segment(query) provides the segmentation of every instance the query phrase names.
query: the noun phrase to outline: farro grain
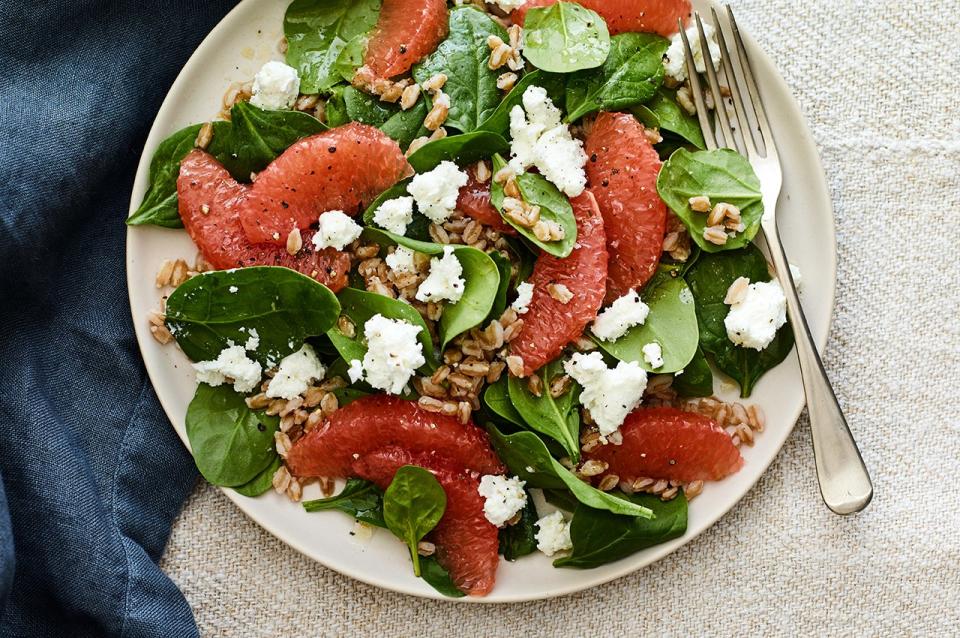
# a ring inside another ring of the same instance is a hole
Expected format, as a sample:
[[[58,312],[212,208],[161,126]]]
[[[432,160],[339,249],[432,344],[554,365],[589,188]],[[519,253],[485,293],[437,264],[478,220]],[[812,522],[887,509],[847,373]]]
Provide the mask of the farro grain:
[[[164,260],[159,269],[155,278],[156,287],[160,289],[170,284],[174,266],[174,262],[171,260]]]
[[[280,420],[279,427],[281,432],[288,433],[291,428],[295,425],[294,415],[292,413],[282,417]]]
[[[518,78],[517,74],[513,72],[506,72],[499,75],[496,82],[498,88],[502,91],[510,91],[516,83]]]
[[[400,100],[400,105],[403,110],[408,110],[414,106],[419,99],[421,92],[421,87],[417,84],[412,84],[403,90]]]
[[[289,471],[285,465],[281,465],[275,473],[272,479],[272,486],[278,493],[283,494],[285,493],[290,484],[291,478]]]
[[[347,387],[349,385],[345,379],[339,376],[335,376],[321,382],[318,387],[323,390],[330,392]]]
[[[323,415],[321,410],[315,410],[310,412],[304,424],[304,431],[310,431],[320,425],[323,421]]]
[[[460,423],[465,425],[469,423],[472,412],[472,408],[471,403],[464,401],[460,401],[458,404],[457,417]]]
[[[430,92],[433,92],[442,90],[446,83],[448,78],[446,74],[442,73],[437,73],[430,77],[422,86],[423,90]]]
[[[356,328],[354,323],[350,317],[346,315],[341,315],[338,320],[338,330],[344,337],[352,339],[356,336]]]
[[[421,396],[418,400],[419,407],[430,412],[439,413],[443,411],[444,402],[432,397],[426,396]]]
[[[662,501],[667,501],[673,499],[677,495],[679,491],[679,487],[670,487],[659,494]]]
[[[662,143],[663,139],[658,129],[654,128],[648,128],[644,127],[643,134],[646,140],[651,144],[657,144]]]
[[[696,115],[696,107],[693,101],[689,88],[685,85],[679,88],[676,95],[677,100],[681,107],[690,115]]]
[[[581,475],[589,477],[600,475],[608,469],[609,465],[604,461],[596,459],[591,459],[584,462],[581,466],[579,471]]]
[[[600,490],[605,492],[614,489],[619,484],[620,480],[619,476],[615,474],[609,474],[604,477],[600,482],[597,487]]]
[[[728,238],[723,226],[709,226],[704,229],[703,234],[704,239],[716,245],[725,245]]]
[[[508,343],[509,343],[521,333],[524,323],[523,319],[518,319],[504,328],[503,340]]]
[[[543,382],[541,377],[537,374],[533,374],[528,378],[527,387],[531,394],[538,398],[542,397],[543,391]]]
[[[290,438],[286,433],[278,431],[279,432],[275,432],[275,445],[277,452],[280,456],[285,458],[292,445]]]
[[[156,341],[162,345],[168,344],[173,340],[173,336],[165,325],[151,325],[150,330],[151,334]]]
[[[572,386],[572,380],[570,376],[566,374],[563,374],[553,379],[550,384],[550,394],[552,398],[558,398],[568,392]]]
[[[569,303],[573,298],[573,294],[566,285],[562,284],[550,283],[547,287],[548,292],[552,298],[563,304]]]
[[[634,492],[639,492],[644,491],[652,487],[655,483],[654,479],[645,477],[639,477],[634,480],[632,484],[632,488]]]
[[[724,304],[728,305],[732,305],[742,302],[746,295],[750,284],[748,277],[739,277],[731,284],[726,293],[724,300]]]
[[[688,501],[691,500],[697,496],[702,492],[704,485],[704,481],[698,480],[699,481],[694,481],[683,486],[684,493]]]
[[[286,243],[286,250],[288,254],[292,256],[297,254],[303,246],[303,242],[300,228],[294,227],[287,236]]]
[[[500,378],[506,366],[505,362],[497,361],[489,363],[489,370],[486,376],[486,380],[488,384],[496,383]]]
[[[449,108],[442,100],[435,100],[431,109],[425,119],[423,124],[426,129],[433,131],[439,130],[448,117],[449,112]]]
[[[261,392],[245,399],[246,404],[250,409],[257,410],[264,409],[270,404],[271,400],[267,397],[265,393]]]
[[[420,541],[418,544],[417,551],[420,556],[428,557],[434,555],[436,548],[435,544],[427,541]]]
[[[201,127],[195,141],[195,147],[206,150],[212,140],[213,134],[213,124],[210,122],[206,122]]]
[[[303,397],[298,396],[286,401],[278,414],[282,417],[286,416],[303,405]]]
[[[305,94],[299,96],[295,103],[294,108],[296,111],[307,112],[315,109],[320,99],[319,95],[315,94]]]
[[[697,212],[706,213],[710,212],[712,206],[709,197],[704,195],[689,198],[688,202],[692,211]]]
[[[522,357],[515,355],[506,356],[506,363],[512,375],[523,378],[524,374],[524,363]]]

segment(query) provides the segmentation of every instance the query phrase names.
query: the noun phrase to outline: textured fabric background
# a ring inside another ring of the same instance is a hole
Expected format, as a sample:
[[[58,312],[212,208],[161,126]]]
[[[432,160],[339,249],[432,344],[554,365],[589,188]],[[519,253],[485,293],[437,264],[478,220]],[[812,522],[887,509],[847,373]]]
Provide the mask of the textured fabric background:
[[[840,266],[837,314],[825,359],[875,480],[876,498],[866,513],[843,519],[827,512],[817,492],[807,420],[802,419],[778,458],[753,491],[712,529],[664,560],[640,572],[589,592],[539,603],[508,606],[467,606],[425,601],[374,589],[312,563],[259,529],[214,488],[199,485],[177,522],[162,566],[186,593],[203,636],[397,635],[401,636],[678,635],[924,635],[956,632],[960,620],[960,499],[947,482],[960,470],[960,423],[957,395],[960,378],[960,248],[956,232],[960,203],[960,133],[954,91],[960,60],[960,2],[738,0],[740,22],[772,56],[795,93],[819,144],[837,215]]]

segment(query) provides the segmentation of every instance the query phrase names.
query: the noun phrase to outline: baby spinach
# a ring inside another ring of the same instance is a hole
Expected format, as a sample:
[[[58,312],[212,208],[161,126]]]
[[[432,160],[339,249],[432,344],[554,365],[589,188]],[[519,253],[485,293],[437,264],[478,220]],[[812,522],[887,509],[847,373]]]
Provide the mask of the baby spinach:
[[[551,438],[560,443],[567,455],[576,463],[580,459],[579,428],[580,424],[573,388],[554,400],[549,391],[550,383],[556,378],[564,374],[562,362],[558,360],[550,363],[541,370],[542,390],[540,397],[536,397],[529,389],[527,381],[511,375],[508,380],[508,388],[509,398],[525,423],[527,428]]]
[[[502,461],[507,465],[511,473],[517,476],[530,487],[549,489],[568,489],[578,501],[590,507],[628,516],[650,517],[654,514],[649,508],[642,506],[610,493],[601,491],[580,480],[561,464],[551,456],[543,441],[533,432],[525,431],[507,435],[503,434],[494,426],[488,425],[492,443]]]
[[[506,376],[502,376],[496,383],[488,385],[483,395],[484,403],[493,414],[512,424],[522,428],[525,427],[524,421],[522,416],[517,410],[509,396],[508,381]]]
[[[528,489],[526,504],[517,523],[503,527],[499,532],[499,550],[506,560],[514,561],[523,556],[530,554],[537,550],[536,529],[535,524],[539,517],[531,494]]]
[[[327,334],[344,360],[348,362],[356,359],[363,360],[367,347],[364,331],[364,324],[377,313],[387,318],[404,321],[420,328],[418,339],[423,346],[422,351],[426,362],[425,369],[431,371],[436,369],[438,363],[428,328],[420,313],[409,304],[386,296],[346,287],[338,295],[341,313],[349,318],[354,325],[355,335],[351,338],[346,336],[335,326],[330,328]]]
[[[568,2],[558,2],[552,6],[530,9],[526,15],[523,36],[523,55],[535,66],[545,71],[565,73],[598,67],[607,59],[611,46],[609,33],[605,21],[596,13],[577,4]]]
[[[365,33],[364,34],[356,35],[345,44],[331,67],[331,74],[334,78],[348,83],[352,82],[354,76],[358,68],[363,65],[363,60],[369,40],[369,35]]]
[[[566,98],[567,122],[573,122],[588,114],[601,110],[616,111],[645,102],[652,97],[663,82],[664,69],[662,60],[670,41],[657,35],[645,33],[623,33],[612,38],[609,56],[600,68],[576,72],[567,79]]]
[[[443,595],[454,598],[460,598],[465,596],[466,594],[458,588],[449,574],[439,563],[435,556],[420,557],[421,578]]]
[[[492,320],[498,319],[505,310],[508,304],[507,298],[510,286],[512,274],[512,264],[509,258],[499,251],[495,251],[488,254],[497,267],[500,278],[494,302],[487,319]]]
[[[301,93],[311,94],[327,91],[341,80],[344,67],[335,65],[343,50],[352,39],[366,34],[375,26],[379,13],[381,0],[294,0],[288,7],[284,16],[284,34],[287,42],[286,63],[297,69],[301,80]]]
[[[307,337],[323,334],[333,326],[340,312],[339,302],[327,287],[304,275],[283,267],[259,266],[233,270],[208,272],[193,277],[177,288],[168,299],[166,309],[166,324],[183,351],[194,361],[214,359],[230,342],[241,344],[246,342],[254,329],[258,333],[259,343],[252,356],[264,366],[272,367],[283,357],[298,349]]]
[[[449,34],[433,53],[413,68],[413,77],[421,85],[438,73],[443,73],[448,78],[442,90],[450,97],[450,109],[444,125],[467,133],[477,129],[480,123],[486,120],[498,105],[501,97],[497,84],[498,72],[490,69],[488,63],[491,52],[486,41],[491,34],[507,40],[507,31],[487,14],[470,5],[450,10],[449,16]]]
[[[699,149],[705,149],[705,144],[701,128],[695,115],[690,115],[677,102],[675,90],[661,86],[650,100],[632,109],[632,112],[645,126],[671,132],[679,136]]]
[[[418,149],[408,157],[408,161],[417,173],[429,172],[443,161],[448,160],[463,165],[488,158],[495,153],[505,152],[509,151],[509,144],[500,134],[483,130],[468,132],[431,141]]]
[[[280,455],[276,455],[271,463],[248,482],[233,488],[239,494],[250,497],[256,497],[261,495],[271,489],[274,475],[281,465]]]
[[[680,397],[690,398],[697,397],[710,397],[713,393],[713,374],[702,350],[699,346],[693,358],[673,380],[672,387]]]
[[[194,147],[201,125],[197,124],[181,129],[164,140],[157,148],[151,160],[148,176],[149,186],[145,196],[139,207],[125,222],[129,225],[154,225],[172,228],[181,228],[182,224],[178,209],[178,202],[176,185],[181,161]]]
[[[499,272],[497,266],[491,257],[482,251],[465,245],[453,245],[454,253],[462,267],[465,283],[463,295],[457,303],[447,303],[439,323],[439,331],[441,343],[441,351],[456,336],[480,324],[488,316],[497,296],[499,288]],[[434,256],[441,255],[444,251],[444,245],[420,241],[397,235],[378,229],[366,228],[363,236],[382,245],[401,245],[418,252]]]
[[[628,495],[623,497],[654,512],[653,518],[626,517],[580,505],[576,507],[570,527],[570,534],[573,548],[570,554],[554,561],[554,567],[593,568],[619,560],[641,550],[681,536],[685,533],[687,525],[687,500],[681,492],[674,499],[664,502],[657,496],[645,494]]]
[[[605,351],[619,360],[639,363],[647,372],[670,373],[683,369],[695,355],[699,341],[698,323],[693,295],[683,278],[679,276],[679,268],[662,267],[645,288],[641,296],[650,309],[649,315],[643,325],[633,327],[625,335],[612,342],[595,339],[596,343]],[[645,359],[642,352],[643,346],[653,342],[659,343],[662,350],[663,365],[654,370]]]
[[[383,496],[383,517],[388,529],[407,544],[412,558],[415,576],[421,576],[420,559],[418,551],[418,544],[440,521],[446,508],[447,500],[445,491],[433,474],[422,468],[410,465],[399,468]]]
[[[741,276],[749,278],[751,282],[765,282],[771,279],[765,257],[755,245],[749,243],[744,249],[712,254],[703,254],[686,276],[695,299],[700,333],[700,344],[704,352],[710,355],[717,367],[740,384],[742,397],[748,397],[759,378],[786,358],[793,346],[793,335],[789,323],[781,328],[770,345],[760,351],[736,345],[728,339],[724,322],[730,307],[722,303],[730,285]]]
[[[252,480],[275,459],[274,434],[279,424],[279,418],[255,413],[246,405],[244,397],[227,385],[215,387],[200,383],[188,407],[186,415],[186,431],[197,467],[206,480],[217,486],[241,486]]]
[[[350,478],[338,494],[327,498],[305,501],[301,504],[307,512],[311,512],[335,510],[346,513],[359,521],[380,527],[386,528],[383,513],[383,493],[374,483],[358,478]]]
[[[374,217],[378,209],[387,201],[401,197],[408,196],[407,187],[413,178],[408,178],[399,182],[379,195],[368,207],[362,215],[363,222],[365,226],[375,227]],[[430,220],[416,210],[416,206],[414,203],[414,210],[413,221],[407,225],[405,236],[409,238],[424,241],[431,241],[429,233]]]
[[[540,70],[533,70],[522,77],[514,86],[487,119],[479,126],[477,130],[486,130],[506,136],[509,131],[509,122],[510,112],[515,106],[522,105],[522,97],[527,88],[534,86],[542,87],[547,91],[548,95],[555,104],[561,104],[564,93],[564,75],[548,73]]]
[[[538,173],[525,172],[515,178],[524,202],[539,206],[541,219],[558,223],[564,230],[564,238],[557,241],[545,242],[537,238],[531,229],[520,225],[504,215],[504,220],[515,229],[518,233],[549,254],[562,258],[568,257],[576,244],[577,226],[572,207],[567,197],[550,182]],[[496,182],[491,182],[491,202],[501,214],[505,197],[503,185]],[[497,154],[493,156],[493,169],[495,173],[505,167],[507,163],[501,155]]]
[[[328,121],[338,126],[353,121],[376,127],[393,139],[404,149],[416,138],[431,133],[421,125],[427,114],[427,107],[424,101],[419,102],[409,110],[402,110],[399,106],[383,102],[372,96],[351,86],[345,86],[334,91],[328,103]]]
[[[693,239],[704,252],[713,253],[741,248],[749,243],[758,232],[763,211],[763,206],[760,182],[749,162],[735,151],[728,149],[722,149],[692,152],[680,147],[661,167],[657,185],[660,196],[677,216],[683,221]],[[745,230],[729,237],[723,246],[704,240],[703,234],[708,214],[691,211],[689,199],[697,196],[707,196],[713,204],[722,203],[732,204],[740,209]]]

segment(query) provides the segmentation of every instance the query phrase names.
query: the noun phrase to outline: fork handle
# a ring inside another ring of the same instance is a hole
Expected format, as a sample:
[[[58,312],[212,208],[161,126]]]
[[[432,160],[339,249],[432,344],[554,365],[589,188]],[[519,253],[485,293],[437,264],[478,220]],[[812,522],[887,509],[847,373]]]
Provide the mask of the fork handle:
[[[822,498],[829,509],[838,514],[845,515],[860,511],[870,503],[874,490],[868,472],[823,366],[801,306],[800,299],[790,272],[789,263],[773,219],[764,219],[765,236],[776,270],[777,276],[786,296],[788,315],[793,328],[811,428],[817,474]]]

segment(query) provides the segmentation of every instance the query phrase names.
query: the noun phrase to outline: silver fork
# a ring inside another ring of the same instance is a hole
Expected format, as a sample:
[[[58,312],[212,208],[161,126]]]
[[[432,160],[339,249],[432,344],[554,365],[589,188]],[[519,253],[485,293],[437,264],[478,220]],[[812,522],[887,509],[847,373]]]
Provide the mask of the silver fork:
[[[822,497],[828,508],[838,514],[850,514],[864,509],[872,499],[873,491],[871,480],[824,369],[802,309],[776,225],[776,207],[782,184],[782,172],[774,140],[746,49],[731,8],[727,6],[728,27],[735,43],[740,72],[736,72],[716,10],[711,11],[721,53],[721,70],[727,81],[734,106],[737,126],[732,126],[711,55],[699,13],[694,13],[706,70],[707,83],[716,111],[715,124],[711,120],[687,35],[681,22],[681,34],[685,51],[687,72],[694,101],[706,144],[709,149],[730,148],[746,156],[760,179],[764,211],[761,225],[776,271],[777,277],[785,293],[789,318],[793,328],[803,384],[809,413],[817,473]],[[744,85],[750,99],[745,99]]]

